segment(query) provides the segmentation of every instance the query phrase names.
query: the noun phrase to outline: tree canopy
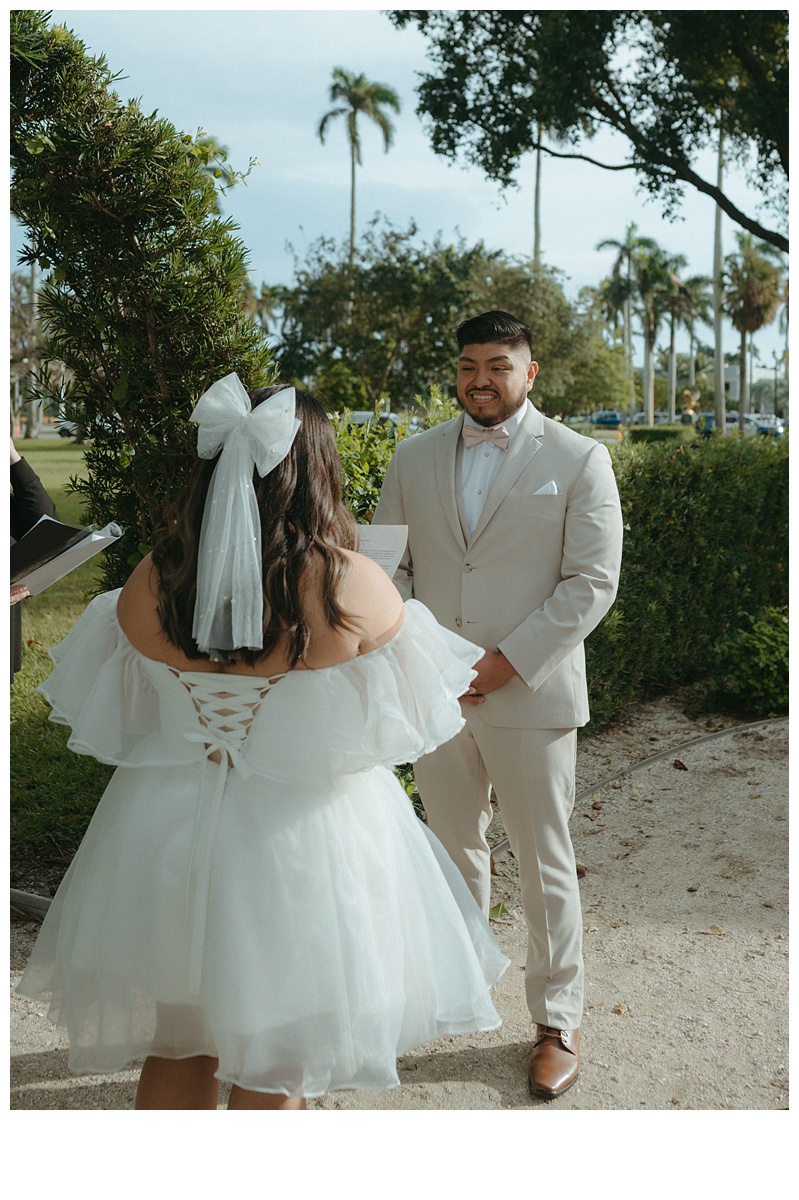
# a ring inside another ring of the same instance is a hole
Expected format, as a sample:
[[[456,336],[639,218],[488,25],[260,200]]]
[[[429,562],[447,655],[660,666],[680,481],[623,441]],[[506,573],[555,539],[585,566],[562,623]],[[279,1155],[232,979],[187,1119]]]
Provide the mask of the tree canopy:
[[[414,23],[426,34],[434,70],[422,77],[418,113],[428,119],[434,151],[452,159],[461,153],[503,186],[512,182],[521,157],[534,148],[540,126],[564,149],[542,146],[550,156],[583,158],[609,170],[634,170],[647,190],[663,197],[668,215],[673,215],[687,185],[711,197],[733,221],[766,242],[787,251],[788,109],[788,12],[784,10],[477,10],[395,10],[389,15],[398,28]],[[779,229],[768,228],[758,215],[742,211],[725,192],[697,172],[697,152],[718,143],[720,126],[724,132],[726,154],[738,157]],[[577,148],[605,127],[626,137],[631,154],[624,163],[598,162]]]
[[[12,210],[25,228],[27,241],[21,259],[47,273],[38,300],[44,343],[38,393],[63,405],[67,416],[80,421],[94,442],[85,452],[90,478],[78,485],[86,504],[86,519],[102,524],[113,518],[125,527],[125,537],[104,555],[105,585],[118,586],[141,553],[190,469],[196,433],[186,422],[194,403],[213,380],[235,369],[249,388],[272,382],[273,370],[264,335],[245,309],[246,254],[233,222],[218,215],[218,186],[234,178],[224,167],[224,152],[211,138],[182,134],[156,113],[145,115],[136,103],[123,104],[112,89],[113,80],[102,58],[89,57],[82,43],[64,27],[49,26],[46,14],[24,9],[11,13]],[[55,384],[46,371],[48,360],[61,360],[70,373],[65,382]]]
[[[483,244],[448,243],[416,244],[416,227],[401,231],[373,221],[358,245],[352,267],[345,246],[323,238],[312,247],[304,263],[295,264],[296,286],[281,289],[279,312],[275,312],[275,351],[283,375],[317,391],[331,409],[378,407],[387,397],[395,410],[407,408],[432,385],[453,391],[457,324],[466,316],[498,308],[511,312],[533,328],[535,356],[541,367],[535,390],[536,403],[551,415],[613,405],[625,390],[623,350],[609,337],[598,310],[589,303],[574,306],[567,300],[555,271],[487,249]]]

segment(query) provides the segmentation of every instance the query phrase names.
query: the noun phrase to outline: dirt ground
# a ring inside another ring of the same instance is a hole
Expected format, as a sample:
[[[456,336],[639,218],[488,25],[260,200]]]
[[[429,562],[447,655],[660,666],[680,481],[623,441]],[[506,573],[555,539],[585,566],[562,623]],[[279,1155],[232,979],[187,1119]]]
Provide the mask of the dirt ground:
[[[583,1070],[577,1083],[556,1102],[532,1100],[525,1081],[532,1029],[524,1001],[525,936],[514,860],[508,849],[496,849],[493,903],[506,906],[493,928],[512,964],[494,993],[503,1027],[487,1034],[444,1038],[400,1059],[401,1088],[385,1093],[339,1092],[310,1103],[316,1110],[779,1110],[788,1108],[788,720],[719,734],[686,749],[681,743],[708,736],[708,725],[685,716],[681,696],[635,707],[619,724],[581,740],[578,749],[578,798],[571,824],[575,849],[585,874],[581,886],[585,932],[586,1006],[583,1028]],[[137,1074],[135,1067],[115,1075],[74,1077],[66,1069],[66,1037],[47,1021],[43,1007],[13,993],[39,926],[27,920],[11,919],[12,1110],[116,1110],[133,1108]],[[498,814],[491,831],[495,847],[501,847],[505,835]],[[617,773],[659,754],[658,760],[613,779]]]

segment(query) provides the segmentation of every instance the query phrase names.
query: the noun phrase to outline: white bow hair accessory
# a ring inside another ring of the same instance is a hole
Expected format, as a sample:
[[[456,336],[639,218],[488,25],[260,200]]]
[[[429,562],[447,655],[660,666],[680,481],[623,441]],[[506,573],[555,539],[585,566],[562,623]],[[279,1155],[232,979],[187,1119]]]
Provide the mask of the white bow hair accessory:
[[[284,388],[253,409],[248,393],[234,372],[218,380],[202,395],[188,420],[198,426],[198,455],[208,460],[221,451],[206,497],[198,551],[197,590],[192,633],[201,653],[241,648],[260,649],[263,644],[263,602],[260,519],[252,478],[253,466],[263,478],[288,455],[301,423],[295,418],[295,388]]]

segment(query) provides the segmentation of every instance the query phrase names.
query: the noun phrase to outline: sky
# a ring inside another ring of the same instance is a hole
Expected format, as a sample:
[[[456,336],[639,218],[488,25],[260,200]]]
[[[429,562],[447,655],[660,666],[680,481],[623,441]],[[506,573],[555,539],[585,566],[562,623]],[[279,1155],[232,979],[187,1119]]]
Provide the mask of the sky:
[[[169,10],[149,7],[53,9],[53,22],[69,26],[93,54],[104,54],[112,71],[125,76],[115,85],[122,99],[139,98],[145,112],[156,110],[184,132],[208,131],[228,148],[231,165],[244,170],[252,157],[259,160],[244,185],[227,192],[222,210],[238,222],[242,241],[249,248],[252,283],[291,284],[294,263],[320,235],[346,239],[349,226],[349,156],[343,120],[331,122],[324,146],[316,135],[319,121],[328,108],[332,68],[340,66],[392,87],[402,101],[393,147],[385,154],[381,134],[371,122],[362,121],[363,164],[357,176],[358,230],[378,212],[400,229],[415,221],[420,241],[464,239],[515,256],[532,256],[534,156],[522,159],[517,188],[502,190],[475,168],[451,163],[433,154],[422,120],[416,114],[416,85],[427,64],[424,37],[414,28],[396,30],[382,10],[371,7],[276,9],[263,5],[225,10],[173,4]],[[686,275],[712,273],[714,206],[711,200],[688,188],[676,223],[664,219],[662,204],[637,188],[633,172],[609,172],[585,163],[544,158],[542,182],[542,246],[544,261],[562,271],[566,295],[573,300],[583,285],[596,286],[612,267],[614,252],[595,248],[605,238],[623,239],[630,221],[670,252],[687,257]],[[624,161],[626,144],[618,135],[604,134],[584,148],[591,156],[615,163]],[[776,323],[755,337],[764,367],[773,369],[773,353],[785,348]],[[741,178],[729,175],[728,190],[747,212],[754,212],[758,200]],[[724,254],[735,251],[735,225],[723,217]],[[739,335],[725,322],[724,351],[737,351]],[[18,228],[11,226],[11,269],[23,240]],[[700,174],[715,177],[713,155],[700,160]],[[712,345],[713,328],[703,328],[700,339]],[[640,337],[633,348],[639,366],[642,352]],[[680,334],[678,350],[687,351],[687,335]]]

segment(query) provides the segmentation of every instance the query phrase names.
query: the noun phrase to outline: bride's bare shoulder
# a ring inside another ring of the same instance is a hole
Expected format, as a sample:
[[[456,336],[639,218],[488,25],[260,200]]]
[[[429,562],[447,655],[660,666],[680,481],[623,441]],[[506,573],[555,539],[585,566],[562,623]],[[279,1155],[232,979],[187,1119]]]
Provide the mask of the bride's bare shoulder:
[[[383,568],[365,556],[352,551],[344,551],[349,561],[349,568],[342,587],[341,602],[343,608],[355,618],[362,633],[360,652],[364,652],[388,639],[401,625],[404,611],[402,597]]]
[[[135,568],[123,587],[117,603],[117,617],[121,627],[131,643],[145,653],[152,650],[152,643],[161,643],[163,636],[157,610],[158,602],[158,572],[152,561],[151,555],[147,555]]]
[[[135,605],[149,602],[153,608],[157,605],[158,572],[152,560],[152,556],[148,554],[136,566],[123,587],[119,598],[118,607],[119,611],[129,610]]]

